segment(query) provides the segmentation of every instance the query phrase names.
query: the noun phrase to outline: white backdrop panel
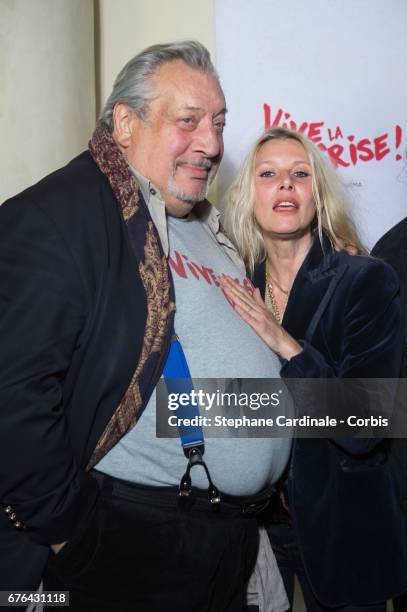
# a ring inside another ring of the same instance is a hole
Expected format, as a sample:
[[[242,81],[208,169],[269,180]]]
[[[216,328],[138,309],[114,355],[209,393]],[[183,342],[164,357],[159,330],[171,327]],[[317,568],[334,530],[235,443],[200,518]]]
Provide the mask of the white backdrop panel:
[[[402,0],[256,0],[216,0],[216,58],[229,109],[225,138],[226,152],[219,180],[219,190],[221,197],[231,181],[251,144],[268,124],[285,125],[301,130],[321,146],[342,175],[351,192],[355,214],[365,243],[370,247],[388,229],[407,214],[407,82],[405,68],[407,53],[407,2]]]

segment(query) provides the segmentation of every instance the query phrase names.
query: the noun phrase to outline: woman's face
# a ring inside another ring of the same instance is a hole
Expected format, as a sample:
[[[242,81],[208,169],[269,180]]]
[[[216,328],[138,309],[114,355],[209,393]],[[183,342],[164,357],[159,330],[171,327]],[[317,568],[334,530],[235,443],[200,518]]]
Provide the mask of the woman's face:
[[[294,237],[310,233],[316,210],[312,189],[312,181],[311,168],[307,154],[302,144],[295,140],[271,140],[262,145],[258,151],[255,160],[255,196],[254,215],[263,233],[288,237]]]

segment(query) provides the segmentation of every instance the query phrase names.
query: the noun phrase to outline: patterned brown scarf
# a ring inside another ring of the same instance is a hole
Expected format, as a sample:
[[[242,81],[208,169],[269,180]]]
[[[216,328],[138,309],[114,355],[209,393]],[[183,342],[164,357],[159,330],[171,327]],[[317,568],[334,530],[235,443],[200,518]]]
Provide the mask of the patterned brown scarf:
[[[143,344],[138,363],[128,389],[100,438],[88,464],[87,469],[91,469],[136,423],[150,396],[160,376],[163,362],[163,353],[169,341],[175,307],[173,286],[166,259],[162,249],[158,234],[144,201],[139,194],[138,184],[129,167],[107,127],[100,123],[96,128],[89,145],[89,150],[94,160],[108,180],[120,207],[125,221],[147,299],[147,317]]]

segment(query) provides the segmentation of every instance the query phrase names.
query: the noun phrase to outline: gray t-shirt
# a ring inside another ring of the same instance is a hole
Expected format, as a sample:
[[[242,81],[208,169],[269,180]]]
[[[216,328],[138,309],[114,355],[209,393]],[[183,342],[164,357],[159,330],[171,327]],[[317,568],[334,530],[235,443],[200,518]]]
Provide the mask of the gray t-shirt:
[[[242,273],[222,249],[209,229],[191,213],[185,220],[168,216],[169,262],[174,282],[176,301],[175,327],[187,359],[192,378],[263,378],[278,377],[279,367],[278,359],[247,324],[243,322],[227,301],[218,280],[224,273],[244,283],[245,279]],[[205,460],[214,482],[222,492],[234,495],[252,495],[280,476],[287,462],[290,449],[290,439],[263,438],[205,438]],[[155,434],[155,391],[140,420],[98,464],[96,469],[122,479],[155,486],[177,485],[187,465],[179,439],[158,439]],[[194,468],[192,473],[193,485],[203,488],[208,487],[202,468]]]

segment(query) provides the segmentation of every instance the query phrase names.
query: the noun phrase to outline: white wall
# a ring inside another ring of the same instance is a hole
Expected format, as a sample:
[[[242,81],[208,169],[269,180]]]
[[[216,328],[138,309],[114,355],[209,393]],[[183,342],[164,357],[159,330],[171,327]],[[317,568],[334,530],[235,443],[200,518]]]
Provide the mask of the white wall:
[[[102,105],[110,93],[114,80],[120,70],[128,60],[144,48],[153,44],[186,39],[197,39],[207,47],[213,58],[215,49],[214,0],[99,0],[100,72],[100,97]]]
[[[0,203],[62,165],[86,147],[96,120],[95,99],[103,103],[110,92],[115,77],[125,63],[146,46],[159,42],[194,38],[200,40],[210,51],[213,57],[215,47],[214,0],[0,0],[0,164],[1,170]]]
[[[0,203],[65,163],[85,147],[94,125],[95,115],[93,15],[93,0],[0,0],[0,164],[1,170],[0,193]]]

